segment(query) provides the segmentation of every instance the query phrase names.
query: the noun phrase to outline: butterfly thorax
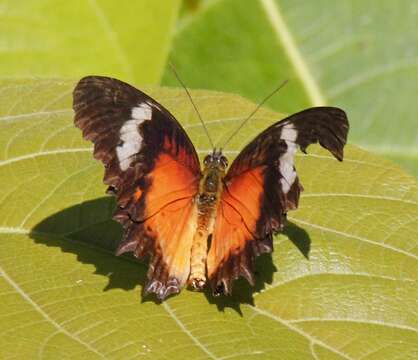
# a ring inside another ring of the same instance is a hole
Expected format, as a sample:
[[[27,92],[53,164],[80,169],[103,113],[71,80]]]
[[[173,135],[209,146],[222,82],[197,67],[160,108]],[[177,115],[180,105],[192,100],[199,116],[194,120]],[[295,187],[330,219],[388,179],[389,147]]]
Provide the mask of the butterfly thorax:
[[[199,192],[196,199],[198,214],[198,219],[197,230],[193,240],[191,255],[191,268],[189,282],[193,288],[201,290],[204,286],[206,282],[206,261],[208,249],[208,240],[213,231],[217,210],[223,189],[223,179],[227,165],[227,159],[219,152],[215,152],[205,157],[204,164],[203,175],[200,181],[199,188]]]

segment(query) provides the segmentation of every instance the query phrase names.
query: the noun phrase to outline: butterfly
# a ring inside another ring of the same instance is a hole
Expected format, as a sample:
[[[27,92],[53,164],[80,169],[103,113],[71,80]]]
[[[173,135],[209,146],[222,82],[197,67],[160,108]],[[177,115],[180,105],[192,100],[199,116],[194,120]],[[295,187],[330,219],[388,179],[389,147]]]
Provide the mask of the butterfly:
[[[154,293],[161,300],[189,285],[198,291],[209,285],[214,295],[231,294],[233,281],[243,276],[252,286],[255,282],[254,263],[257,255],[273,252],[273,235],[283,229],[287,211],[297,209],[302,186],[296,173],[294,159],[297,147],[306,153],[307,146],[317,142],[342,162],[349,126],[345,111],[334,107],[316,107],[307,109],[290,116],[268,127],[245,146],[229,167],[227,159],[220,150],[215,149],[204,158],[202,169],[194,146],[183,128],[171,113],[155,100],[127,83],[109,77],[89,76],[80,80],[73,92],[74,123],[81,129],[84,139],[94,142],[94,157],[103,162],[105,168],[104,183],[108,185],[108,192],[116,197],[117,207],[113,218],[123,225],[123,237],[116,251],[117,255],[130,252],[137,258],[150,257],[144,293]]]

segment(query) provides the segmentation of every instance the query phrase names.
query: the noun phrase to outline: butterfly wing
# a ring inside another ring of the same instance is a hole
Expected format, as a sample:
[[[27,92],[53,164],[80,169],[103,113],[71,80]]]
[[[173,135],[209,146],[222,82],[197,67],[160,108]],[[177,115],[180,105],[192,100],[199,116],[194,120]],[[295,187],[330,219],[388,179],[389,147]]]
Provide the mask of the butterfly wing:
[[[299,181],[294,164],[294,156],[298,146],[304,152],[309,145],[317,142],[332,153],[341,162],[343,158],[343,149],[346,142],[349,127],[346,115],[341,109],[329,107],[317,107],[305,110],[276,123],[269,127],[248,144],[233,162],[224,180],[224,189],[218,211],[211,246],[207,259],[208,278],[215,293],[219,292],[230,293],[232,281],[240,276],[245,277],[253,286],[254,282],[254,260],[257,255],[273,251],[272,235],[282,229],[287,211],[297,209],[300,193],[303,189]]]
[[[117,251],[118,255],[127,252],[133,252],[136,257],[151,256],[146,292],[155,292],[160,299],[172,293],[179,292],[187,280],[190,269],[190,254],[192,241],[197,222],[197,213],[194,201],[201,175],[198,157],[191,141],[176,119],[161,105],[145,94],[130,85],[115,79],[90,75],[80,80],[73,93],[73,106],[75,113],[75,123],[82,131],[84,138],[94,143],[94,156],[105,164],[104,182],[109,186],[109,192],[116,196],[118,207],[113,217],[124,226],[123,239]]]

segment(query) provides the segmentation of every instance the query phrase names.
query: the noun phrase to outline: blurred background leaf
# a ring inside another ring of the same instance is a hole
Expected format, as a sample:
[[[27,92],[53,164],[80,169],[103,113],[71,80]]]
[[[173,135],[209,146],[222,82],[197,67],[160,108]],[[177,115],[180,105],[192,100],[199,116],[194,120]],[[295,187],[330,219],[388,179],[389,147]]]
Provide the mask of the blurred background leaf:
[[[274,109],[291,113],[308,106],[328,104],[341,107],[347,111],[351,122],[350,141],[377,153],[390,157],[418,175],[418,103],[415,99],[418,93],[418,2],[414,0],[393,1],[389,0],[343,0],[339,1],[327,0],[310,1],[300,0],[266,0],[254,1],[226,0],[184,1],[182,16],[177,25],[170,56],[180,71],[183,79],[189,87],[222,90],[240,94],[258,102],[284,79],[291,79],[289,84],[268,103]],[[162,83],[176,86],[176,82],[167,68]]]
[[[0,0],[0,78],[50,77],[69,78],[74,79],[90,74],[99,74],[112,76],[127,81],[145,84],[159,83],[170,46],[172,29],[175,25],[181,0],[160,1],[148,0],[135,1],[91,0],[59,1],[55,0],[27,0],[23,1]]]

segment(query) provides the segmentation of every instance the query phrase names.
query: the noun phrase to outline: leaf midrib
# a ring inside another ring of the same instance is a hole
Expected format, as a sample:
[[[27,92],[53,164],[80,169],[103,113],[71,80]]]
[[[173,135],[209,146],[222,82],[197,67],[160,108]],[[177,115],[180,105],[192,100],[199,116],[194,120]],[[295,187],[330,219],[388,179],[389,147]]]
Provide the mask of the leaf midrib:
[[[300,51],[298,46],[281,14],[281,10],[278,5],[274,0],[259,0],[260,5],[270,23],[272,31],[277,39],[277,40],[283,47],[289,60],[292,65],[302,84],[305,89],[307,95],[312,106],[321,106],[326,104],[327,102],[318,84],[314,78]],[[190,26],[194,24],[198,18],[208,11],[215,5],[221,1],[219,0],[214,0],[209,2],[196,14],[190,19],[184,21],[177,27],[175,36],[177,37]]]
[[[279,6],[274,0],[260,0],[260,3],[266,15],[270,22],[273,31],[277,39],[282,45],[285,50],[288,57],[300,80],[304,87],[312,106],[322,106],[326,104],[325,98],[321,91],[308,66],[303,58],[297,45],[285,21],[282,16]]]

